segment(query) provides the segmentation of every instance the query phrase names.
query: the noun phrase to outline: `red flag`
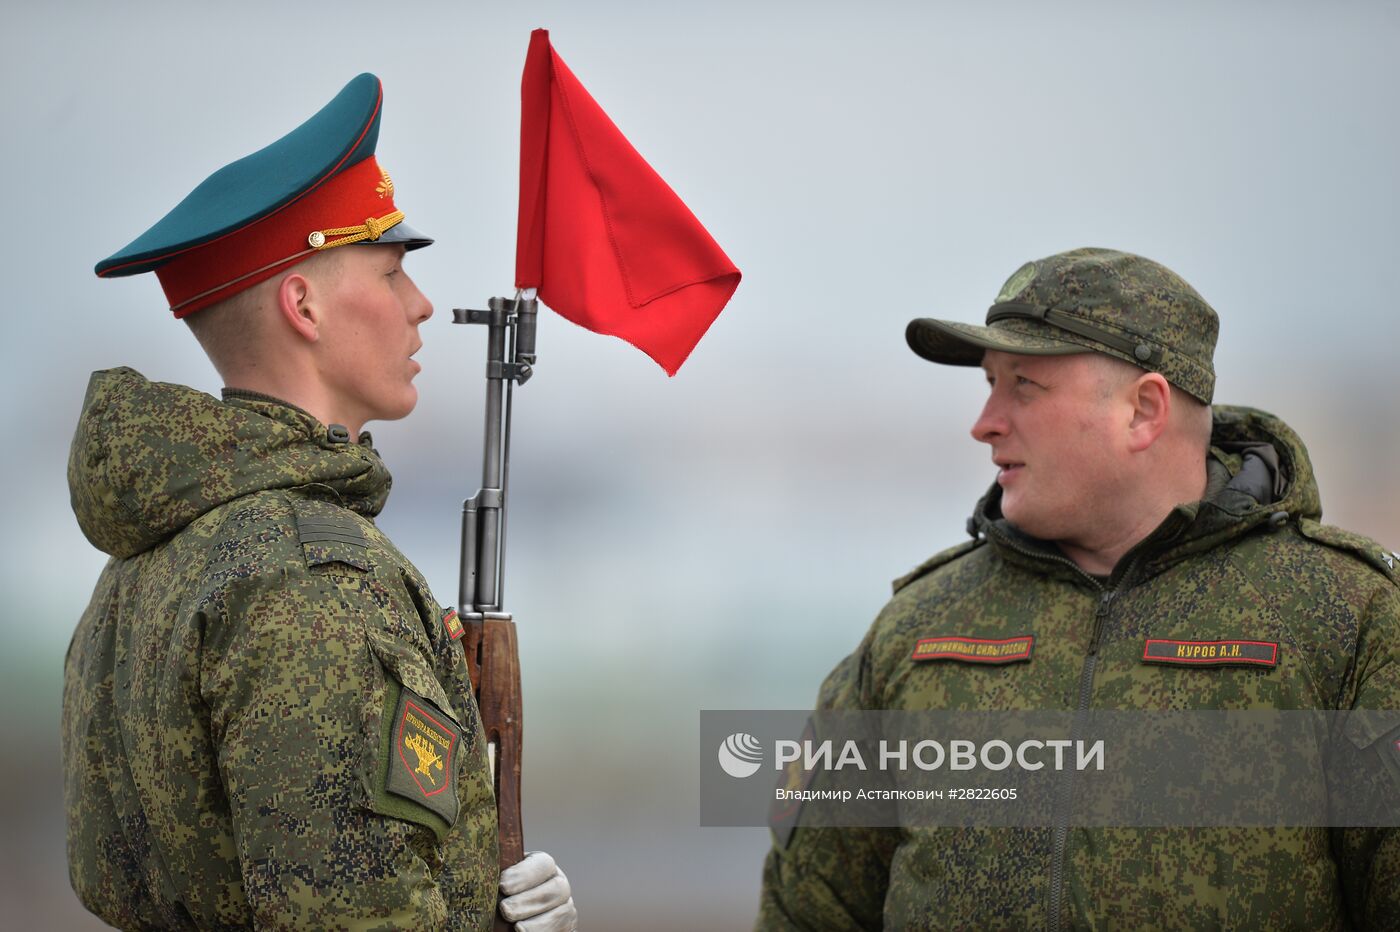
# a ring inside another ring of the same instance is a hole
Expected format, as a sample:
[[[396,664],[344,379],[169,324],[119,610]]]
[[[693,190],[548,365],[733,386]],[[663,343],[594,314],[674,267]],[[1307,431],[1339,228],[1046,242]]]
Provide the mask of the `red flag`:
[[[635,150],[550,46],[547,29],[533,31],[522,81],[521,158],[516,287],[538,289],[539,299],[567,319],[596,332],[617,336],[640,348],[673,376],[732,295],[741,277],[737,268],[680,199]]]

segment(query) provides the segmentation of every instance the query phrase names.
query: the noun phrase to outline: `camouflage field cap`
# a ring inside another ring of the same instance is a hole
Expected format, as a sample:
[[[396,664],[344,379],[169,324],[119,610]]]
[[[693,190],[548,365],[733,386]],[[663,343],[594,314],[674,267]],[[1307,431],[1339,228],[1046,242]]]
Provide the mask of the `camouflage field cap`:
[[[986,349],[1029,355],[1063,355],[1094,351],[1127,361],[1146,370],[1159,372],[1170,382],[1208,405],[1212,399],[1215,377],[1212,360],[1219,327],[1217,314],[1191,286],[1169,269],[1143,257],[1107,249],[1081,248],[1024,264],[1006,281],[986,315],[986,326],[926,318],[911,320],[905,335],[912,350],[929,361],[954,365],[978,366]]]

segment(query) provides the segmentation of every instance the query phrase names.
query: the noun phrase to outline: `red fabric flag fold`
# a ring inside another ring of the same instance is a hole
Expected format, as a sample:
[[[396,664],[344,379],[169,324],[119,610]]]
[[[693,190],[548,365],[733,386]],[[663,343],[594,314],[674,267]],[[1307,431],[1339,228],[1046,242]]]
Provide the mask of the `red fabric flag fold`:
[[[673,376],[733,294],[742,274],[672,189],[636,151],[553,50],[546,29],[533,31],[523,76],[516,287],[537,289],[540,300],[566,318],[594,332],[615,335],[638,347]]]

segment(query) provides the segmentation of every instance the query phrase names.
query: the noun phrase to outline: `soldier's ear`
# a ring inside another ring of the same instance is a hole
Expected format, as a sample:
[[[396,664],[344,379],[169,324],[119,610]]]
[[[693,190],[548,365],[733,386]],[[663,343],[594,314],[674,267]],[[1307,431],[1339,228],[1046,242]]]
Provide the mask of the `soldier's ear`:
[[[1140,452],[1149,448],[1166,429],[1170,419],[1172,401],[1170,385],[1160,373],[1147,372],[1130,383],[1128,398],[1133,407],[1128,429],[1128,449],[1132,452]]]
[[[306,276],[294,271],[284,276],[278,284],[275,300],[276,305],[282,319],[297,335],[308,342],[315,342],[319,339],[322,314],[319,298],[311,281]]]

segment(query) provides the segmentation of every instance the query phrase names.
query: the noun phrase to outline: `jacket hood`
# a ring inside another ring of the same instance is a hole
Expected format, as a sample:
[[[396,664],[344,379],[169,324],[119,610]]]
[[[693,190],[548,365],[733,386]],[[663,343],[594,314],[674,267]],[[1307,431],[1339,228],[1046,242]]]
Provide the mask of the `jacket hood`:
[[[95,372],[91,378],[70,453],[68,475],[72,508],[84,533],[93,545],[115,557],[127,557],[147,550],[207,512],[234,499],[263,490],[296,488],[372,517],[382,509],[391,486],[391,477],[364,432],[356,444],[336,436],[309,413],[274,398],[230,391],[224,401],[184,386],[150,381],[128,367]]]
[[[1207,460],[1208,485],[1203,500],[1178,506],[1142,545],[1154,552],[1150,561],[1160,567],[1265,525],[1321,519],[1320,496],[1307,450],[1299,436],[1282,420],[1264,411],[1247,407],[1214,405],[1211,447]],[[1022,533],[1003,517],[1000,507],[1002,489],[996,483],[979,502],[969,525],[969,532],[1031,545],[1053,551],[1057,548]]]

